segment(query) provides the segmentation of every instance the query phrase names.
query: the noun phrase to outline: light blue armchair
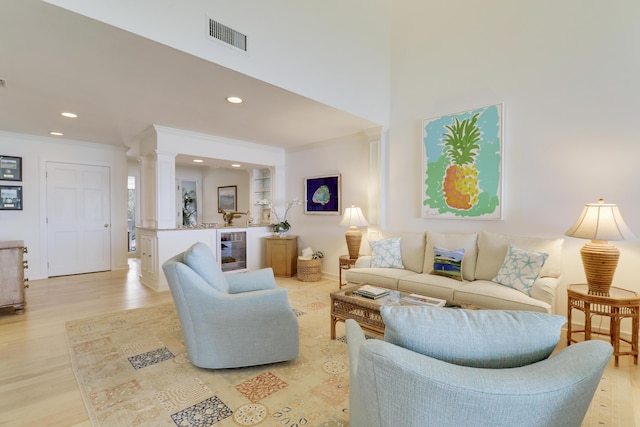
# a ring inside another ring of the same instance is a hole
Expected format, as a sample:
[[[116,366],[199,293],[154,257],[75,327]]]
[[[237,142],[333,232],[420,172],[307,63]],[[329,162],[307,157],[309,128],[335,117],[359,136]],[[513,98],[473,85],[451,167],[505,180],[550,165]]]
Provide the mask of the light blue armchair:
[[[299,335],[297,319],[289,303],[286,289],[278,288],[270,268],[244,273],[224,274],[219,267],[209,247],[203,243],[196,243],[186,251],[167,260],[162,267],[170,288],[183,332],[189,358],[193,365],[204,368],[230,368],[259,365],[297,359],[299,352]]]
[[[550,339],[557,335],[562,324],[553,319],[536,318],[515,312],[475,311],[421,307],[412,311],[434,310],[426,316],[407,316],[401,313],[394,325],[394,318],[398,313],[382,310],[383,319],[395,328],[385,340],[367,340],[358,324],[351,319],[346,322],[350,364],[350,426],[357,427],[500,426],[519,427],[580,426],[613,350],[605,341],[589,341],[570,346],[554,356],[546,357],[551,351]],[[501,347],[495,344],[504,339],[503,332],[514,333],[518,328],[514,322],[522,322],[521,337],[510,336],[513,343],[505,342]],[[403,323],[407,329],[404,337],[397,335]],[[514,358],[505,357],[505,347],[514,353]],[[449,334],[456,321],[458,333],[453,336]],[[466,344],[468,348],[462,355],[456,353]],[[481,353],[487,354],[487,363],[482,362]],[[450,316],[443,322],[439,321],[439,315]],[[520,345],[525,341],[532,341],[537,344]],[[541,326],[544,337],[538,339]],[[534,313],[540,317],[553,315]],[[524,323],[533,319],[535,325]],[[412,319],[421,322],[418,327]],[[410,350],[399,344],[415,348]]]

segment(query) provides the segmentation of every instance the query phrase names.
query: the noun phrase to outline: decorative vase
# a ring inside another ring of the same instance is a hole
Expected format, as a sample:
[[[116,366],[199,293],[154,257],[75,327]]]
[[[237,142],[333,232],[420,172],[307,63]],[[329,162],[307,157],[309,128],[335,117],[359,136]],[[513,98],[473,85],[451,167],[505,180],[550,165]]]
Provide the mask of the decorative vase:
[[[289,229],[281,229],[275,234],[279,237],[282,238],[286,237],[289,231]]]

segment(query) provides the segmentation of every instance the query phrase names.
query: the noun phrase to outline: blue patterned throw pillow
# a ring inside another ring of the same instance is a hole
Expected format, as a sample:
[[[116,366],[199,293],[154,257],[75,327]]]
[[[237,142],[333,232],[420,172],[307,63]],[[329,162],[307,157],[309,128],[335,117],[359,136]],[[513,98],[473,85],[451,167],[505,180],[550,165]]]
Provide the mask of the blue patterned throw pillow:
[[[531,289],[533,284],[538,277],[549,254],[538,252],[530,251],[510,245],[509,246],[505,259],[499,271],[493,281],[512,288],[531,296]]]
[[[434,246],[434,258],[433,269],[430,274],[443,276],[461,281],[463,280],[462,273],[462,264],[465,252],[465,249],[450,250]]]
[[[401,238],[397,237],[398,238],[391,238],[383,240],[369,242],[371,247],[372,255],[371,267],[394,268],[404,268],[402,261],[400,244]]]

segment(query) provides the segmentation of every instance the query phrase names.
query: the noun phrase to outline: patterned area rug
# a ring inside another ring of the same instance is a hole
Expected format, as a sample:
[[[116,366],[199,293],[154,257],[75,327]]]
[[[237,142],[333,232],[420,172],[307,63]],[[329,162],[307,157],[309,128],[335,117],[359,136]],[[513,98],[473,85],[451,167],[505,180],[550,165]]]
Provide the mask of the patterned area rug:
[[[347,347],[343,339],[333,341],[329,339],[329,299],[327,293],[302,289],[289,289],[289,297],[298,317],[300,328],[300,358],[295,361],[250,368],[222,370],[207,370],[193,367],[188,360],[178,319],[172,304],[132,310],[67,322],[67,333],[72,366],[91,421],[96,426],[250,426],[259,424],[263,426],[348,426],[348,382],[349,378]],[[630,385],[628,376],[617,375],[616,370],[608,369],[585,419],[584,426],[633,426]]]
[[[294,361],[249,368],[209,370],[194,367],[188,360],[180,326],[173,304],[130,310],[66,323],[72,365],[90,418],[94,426],[250,426],[258,424],[266,426],[348,426],[348,353],[344,340],[329,340],[329,299],[327,293],[289,289],[289,297],[298,317],[300,329],[300,357]]]

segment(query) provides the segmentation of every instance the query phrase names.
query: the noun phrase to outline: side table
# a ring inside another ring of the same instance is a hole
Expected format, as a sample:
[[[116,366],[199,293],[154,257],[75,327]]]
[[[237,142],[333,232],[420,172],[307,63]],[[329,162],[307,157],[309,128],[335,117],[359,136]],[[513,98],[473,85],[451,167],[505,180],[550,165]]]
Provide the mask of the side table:
[[[357,260],[358,259],[350,259],[349,255],[343,255],[339,256],[339,289],[343,289],[341,288],[347,284],[343,284],[342,278],[342,274],[343,270],[347,270],[352,268],[355,264]]]
[[[584,340],[590,340],[592,334],[610,336],[611,343],[614,348],[615,366],[618,366],[618,356],[632,355],[634,359],[634,364],[638,365],[638,336],[640,324],[640,297],[636,292],[612,286],[608,294],[595,293],[589,292],[587,284],[574,284],[567,287],[568,303],[568,310],[567,345],[578,341],[571,336],[575,333],[584,333]],[[610,317],[609,333],[592,331],[592,315]],[[572,330],[572,309],[583,311],[585,318],[585,325],[584,330]],[[632,323],[631,341],[620,337],[620,329],[621,319],[630,318]],[[620,351],[620,341],[631,345],[630,351]]]
[[[267,266],[272,268],[275,277],[291,277],[297,273],[297,259],[298,255],[297,236],[287,236],[285,237],[269,237],[265,238],[266,242],[266,258]]]

